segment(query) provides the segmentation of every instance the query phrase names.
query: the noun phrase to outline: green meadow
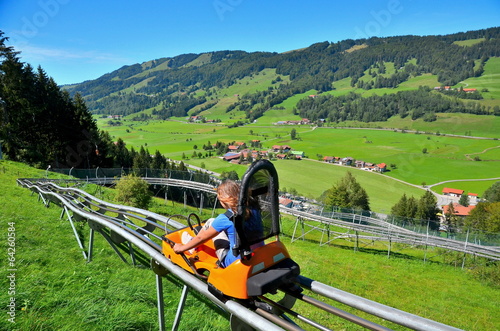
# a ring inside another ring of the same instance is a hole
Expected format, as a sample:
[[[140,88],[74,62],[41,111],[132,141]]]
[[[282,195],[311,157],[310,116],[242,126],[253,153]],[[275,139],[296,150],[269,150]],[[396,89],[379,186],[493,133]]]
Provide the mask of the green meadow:
[[[188,123],[184,121],[152,121],[145,123],[126,120],[122,126],[105,126],[106,119],[101,119],[97,122],[115,138],[121,137],[129,147],[146,146],[152,153],[156,150],[175,160],[181,160],[184,154],[185,162],[217,173],[233,170],[242,175],[247,167],[230,164],[217,157],[209,157],[202,146],[221,141],[227,143],[238,141],[248,142],[254,139],[260,139],[264,149],[269,149],[274,145],[289,145],[295,150],[304,152],[308,158],[300,161],[286,160],[275,162],[281,173],[281,186],[288,189],[295,189],[304,196],[316,198],[333,185],[348,171],[352,172],[369,194],[373,211],[387,212],[403,194],[419,196],[423,193],[422,189],[401,183],[393,179],[398,179],[420,187],[448,180],[499,178],[498,168],[500,159],[500,141],[492,139],[479,139],[449,136],[424,127],[427,123],[422,122],[418,133],[370,128],[313,128],[309,126],[285,126],[253,124],[230,129],[223,125]],[[487,135],[499,120],[492,116],[475,117],[462,114],[439,114],[450,121],[449,127],[463,125],[461,134],[466,133],[465,123],[475,120],[474,127],[467,134]],[[324,156],[349,157],[371,163],[386,163],[390,171],[382,175],[348,167],[342,167],[317,161]],[[493,183],[488,181],[473,182],[459,182],[457,188],[481,194]],[[291,141],[289,132],[296,129],[299,139]],[[436,186],[433,190],[440,194],[440,187]],[[394,126],[404,124],[398,121]],[[197,157],[198,152],[202,154],[202,158]]]

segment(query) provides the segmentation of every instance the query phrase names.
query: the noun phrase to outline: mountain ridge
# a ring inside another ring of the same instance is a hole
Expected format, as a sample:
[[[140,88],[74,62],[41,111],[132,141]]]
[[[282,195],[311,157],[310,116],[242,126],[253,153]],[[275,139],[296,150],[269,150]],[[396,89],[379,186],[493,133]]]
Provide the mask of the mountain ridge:
[[[350,80],[351,87],[366,90],[380,87],[395,88],[410,78],[429,73],[436,75],[441,86],[453,86],[467,78],[480,76],[488,58],[500,56],[500,27],[487,29],[434,36],[416,36],[412,35],[352,40],[348,39],[333,43],[326,41],[315,43],[307,47],[282,53],[233,51],[229,50],[185,54],[151,60],[121,67],[96,79],[63,87],[72,94],[78,93],[82,95],[91,111],[96,114],[129,115],[149,111],[148,115],[165,119],[174,116],[187,116],[197,109],[215,109],[212,114],[226,113],[233,110],[245,112],[243,118],[251,122],[290,96],[313,90],[318,94],[335,90],[334,83],[346,78]],[[217,92],[240,83],[246,77],[254,77],[265,69],[274,69],[274,78],[260,91],[251,93],[252,102],[241,102],[242,93],[233,93],[240,96],[236,101],[221,103],[222,96]],[[477,40],[464,47],[456,43],[468,40]]]

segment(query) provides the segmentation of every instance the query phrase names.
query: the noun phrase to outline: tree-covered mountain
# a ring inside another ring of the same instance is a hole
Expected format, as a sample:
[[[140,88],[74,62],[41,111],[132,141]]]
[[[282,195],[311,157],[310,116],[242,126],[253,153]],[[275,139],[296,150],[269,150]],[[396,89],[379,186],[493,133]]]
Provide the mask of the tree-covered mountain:
[[[306,48],[284,53],[229,51],[220,51],[198,54],[185,54],[122,67],[97,79],[65,87],[71,94],[80,93],[93,113],[127,115],[149,110],[151,115],[163,119],[171,117],[203,112],[217,106],[220,100],[219,90],[240,84],[242,79],[259,74],[265,69],[272,69],[276,77],[267,89],[250,93],[235,93],[239,97],[224,107],[226,112],[233,110],[244,111],[248,120],[253,120],[261,116],[268,110],[294,95],[312,90],[319,94],[334,89],[334,83],[347,78],[351,86],[366,90],[376,88],[393,88],[413,77],[428,73],[436,75],[441,86],[452,86],[467,78],[480,76],[487,59],[500,56],[500,27],[441,36],[401,36],[316,43]],[[417,118],[425,116],[431,121],[433,112],[467,112],[479,114],[492,113],[496,110],[437,94],[429,89],[416,89],[384,97],[361,98],[359,94],[352,94],[339,99],[329,96],[302,101],[297,104],[296,113],[304,117],[338,120],[353,119],[364,121],[383,120],[395,114],[408,115]],[[459,42],[467,40],[474,41],[464,46]],[[475,100],[482,97],[476,92]],[[426,101],[419,105],[415,100]]]

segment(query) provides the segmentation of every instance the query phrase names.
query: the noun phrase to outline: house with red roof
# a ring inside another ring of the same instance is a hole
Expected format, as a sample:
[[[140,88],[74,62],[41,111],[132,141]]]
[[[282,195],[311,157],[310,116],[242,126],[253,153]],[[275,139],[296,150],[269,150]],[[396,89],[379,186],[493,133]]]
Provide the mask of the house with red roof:
[[[472,204],[476,204],[477,203],[479,198],[477,193],[468,193],[469,202]]]
[[[272,148],[273,152],[278,152],[282,151],[282,152],[286,153],[291,150],[291,147],[287,145],[273,145]]]
[[[272,149],[274,152],[279,152],[281,148],[281,145],[274,145],[273,144]]]
[[[285,198],[279,198],[279,204],[289,208],[292,208],[293,206],[293,201],[291,199]]]
[[[466,207],[461,205],[457,203],[452,203],[453,209],[453,213],[454,215],[459,217],[460,218],[464,218],[468,216],[471,210],[472,210],[477,206],[473,205],[470,205]],[[446,218],[450,216],[450,205],[443,205],[442,208],[443,211],[440,217],[440,221],[442,225],[439,229],[446,231],[448,227],[442,224],[446,224]]]
[[[375,166],[375,170],[382,173],[386,171],[387,171],[387,165],[384,163],[380,163]]]
[[[444,187],[442,191],[443,195],[455,197],[460,197],[464,192],[464,190],[450,188]]]
[[[223,156],[223,160],[228,161],[239,160],[240,156],[240,153],[234,153],[228,152]]]
[[[465,217],[469,215],[470,211],[476,207],[475,205],[470,205],[466,207],[461,205],[457,203],[452,203],[453,207],[454,213],[456,216]],[[445,205],[443,206],[442,207],[443,211],[443,215],[446,216],[449,212],[449,205]]]

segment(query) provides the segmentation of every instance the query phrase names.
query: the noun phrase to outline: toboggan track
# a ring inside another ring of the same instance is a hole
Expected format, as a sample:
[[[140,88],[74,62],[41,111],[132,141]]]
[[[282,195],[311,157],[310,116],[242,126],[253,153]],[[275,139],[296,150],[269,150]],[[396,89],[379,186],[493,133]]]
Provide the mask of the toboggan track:
[[[319,330],[331,330],[319,323],[299,314],[291,309],[294,300],[300,300],[323,311],[326,316],[335,315],[371,330],[390,330],[388,328],[334,307],[322,301],[302,293],[286,293],[282,302],[276,302],[264,296],[259,299],[266,303],[265,308],[250,308],[245,303],[234,300],[220,300],[210,293],[205,282],[174,264],[161,253],[161,234],[187,226],[171,217],[167,217],[141,209],[105,202],[75,187],[62,187],[42,179],[18,179],[17,184],[29,189],[48,207],[52,203],[62,208],[61,217],[66,216],[73,230],[75,237],[85,259],[90,262],[92,257],[94,235],[96,231],[102,235],[123,261],[128,262],[117,246],[121,244],[128,246],[128,252],[134,264],[138,252],[149,257],[151,261],[151,268],[156,273],[159,329],[164,330],[162,279],[165,274],[171,273],[184,283],[176,317],[172,324],[172,330],[178,329],[188,289],[195,290],[231,315],[231,329],[248,330],[248,326],[256,330],[304,330],[294,323],[299,321]],[[322,298],[328,298],[381,318],[414,330],[460,330],[453,327],[396,309],[346,292],[300,275],[295,279],[298,286]],[[159,179],[161,183],[149,178],[150,184],[164,184],[184,187],[215,193],[212,186],[205,184],[198,185],[190,181],[180,181],[165,183],[166,179]],[[88,249],[84,248],[74,225],[75,221],[87,221],[90,231]],[[323,219],[311,214],[301,212],[297,215],[297,211],[280,208],[280,212],[289,213],[304,218],[309,218],[321,222],[332,222],[332,219]],[[379,226],[363,225],[359,232],[381,231]],[[410,231],[401,229],[401,238],[405,241],[412,241]],[[344,226],[355,226],[349,222],[337,221]],[[493,249],[493,253],[500,260],[500,252]],[[374,234],[383,237],[383,232]],[[181,214],[174,218],[184,218]],[[396,230],[392,228],[392,236]]]

